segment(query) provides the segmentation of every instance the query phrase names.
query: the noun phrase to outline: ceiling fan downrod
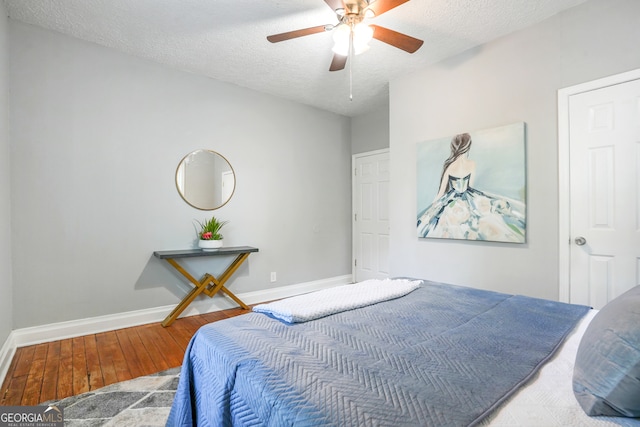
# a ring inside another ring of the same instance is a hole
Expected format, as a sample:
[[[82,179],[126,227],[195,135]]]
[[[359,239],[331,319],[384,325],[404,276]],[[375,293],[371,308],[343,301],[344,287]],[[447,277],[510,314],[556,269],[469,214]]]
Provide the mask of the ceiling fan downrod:
[[[350,32],[349,49],[349,58],[350,60],[348,61],[349,65],[349,99],[351,103],[353,100],[353,93],[352,70],[353,59],[354,45],[353,41],[354,37],[354,32],[352,27]]]

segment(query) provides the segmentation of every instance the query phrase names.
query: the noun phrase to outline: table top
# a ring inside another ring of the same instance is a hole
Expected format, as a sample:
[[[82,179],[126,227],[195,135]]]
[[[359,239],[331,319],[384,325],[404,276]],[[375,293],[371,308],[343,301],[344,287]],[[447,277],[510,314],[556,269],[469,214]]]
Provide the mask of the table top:
[[[180,258],[193,257],[216,256],[230,255],[247,253],[258,252],[258,248],[247,246],[238,246],[234,247],[222,247],[215,250],[211,250],[207,251],[200,249],[167,250],[163,251],[155,251],[153,255],[161,259],[167,259]]]

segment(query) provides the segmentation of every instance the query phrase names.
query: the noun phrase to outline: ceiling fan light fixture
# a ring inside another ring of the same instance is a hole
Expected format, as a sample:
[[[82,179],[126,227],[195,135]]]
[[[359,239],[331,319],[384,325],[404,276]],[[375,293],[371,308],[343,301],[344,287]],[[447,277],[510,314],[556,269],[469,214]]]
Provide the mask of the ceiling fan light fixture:
[[[339,24],[334,28],[333,33],[333,37],[334,45],[332,49],[334,53],[343,56],[348,56],[350,39],[350,33],[351,31],[349,26],[345,24]]]
[[[358,23],[353,28],[349,25],[345,24],[340,24],[334,28],[333,39],[334,41],[333,52],[342,56],[348,56],[350,47],[351,37],[353,40],[353,54],[358,55],[369,49],[368,43],[373,38],[373,29],[367,25],[362,23]]]
[[[353,30],[354,36],[354,44],[362,44],[366,45],[372,40],[374,31],[370,26],[362,22],[360,22],[354,26]]]
[[[334,44],[333,49],[334,54],[328,71],[336,71],[343,70],[348,62],[351,77],[351,61],[347,61],[351,56],[359,54],[369,49],[368,43],[374,37],[378,40],[409,53],[414,53],[423,45],[424,41],[375,24],[368,25],[364,24],[368,18],[379,16],[411,0],[323,0],[336,13],[338,23],[334,25],[330,24],[316,26],[267,36],[267,40],[272,43],[276,43],[323,32],[333,31]]]
[[[333,52],[338,55],[347,57],[349,48],[348,45],[339,44],[335,44],[332,49]]]
[[[349,47],[348,42],[345,46],[345,44],[336,44],[332,49],[332,51],[338,55],[343,56],[349,56]],[[362,45],[358,46],[354,45],[354,55],[358,55],[368,50],[370,46],[366,45]]]
[[[347,43],[348,45],[351,30],[348,24],[340,24],[336,25],[333,29],[333,35],[332,35],[334,43],[338,44]]]

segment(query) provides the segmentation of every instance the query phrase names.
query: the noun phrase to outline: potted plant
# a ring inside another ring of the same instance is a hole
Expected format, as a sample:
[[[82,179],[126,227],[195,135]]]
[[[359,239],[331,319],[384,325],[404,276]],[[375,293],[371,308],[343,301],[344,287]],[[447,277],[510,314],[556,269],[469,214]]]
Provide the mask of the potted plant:
[[[204,250],[215,250],[223,246],[223,236],[220,232],[223,226],[229,222],[227,221],[221,221],[214,217],[212,218],[203,222],[197,221],[200,228],[197,232],[198,238],[199,239],[198,246]]]

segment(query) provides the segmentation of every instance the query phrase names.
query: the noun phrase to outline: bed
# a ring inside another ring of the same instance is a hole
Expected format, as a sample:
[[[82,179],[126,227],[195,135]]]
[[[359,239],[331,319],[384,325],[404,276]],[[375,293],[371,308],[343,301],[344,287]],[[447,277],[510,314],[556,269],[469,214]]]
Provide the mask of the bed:
[[[572,395],[573,362],[583,334],[596,313],[588,307],[414,279],[397,279],[389,281],[370,281],[254,307],[256,312],[204,326],[193,336],[185,355],[180,380],[167,425],[172,426],[466,426],[512,426],[516,425],[573,426],[640,425],[640,419],[614,416],[588,417]]]

